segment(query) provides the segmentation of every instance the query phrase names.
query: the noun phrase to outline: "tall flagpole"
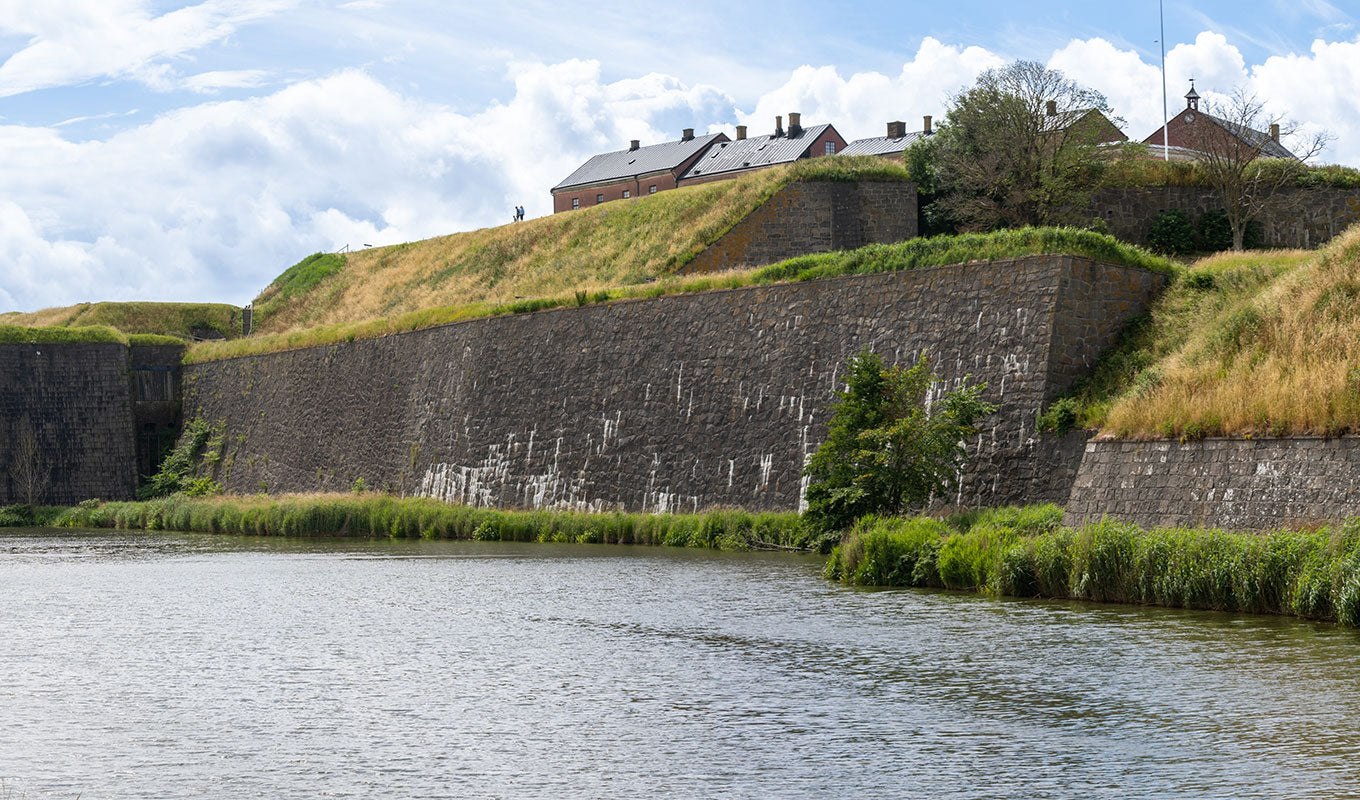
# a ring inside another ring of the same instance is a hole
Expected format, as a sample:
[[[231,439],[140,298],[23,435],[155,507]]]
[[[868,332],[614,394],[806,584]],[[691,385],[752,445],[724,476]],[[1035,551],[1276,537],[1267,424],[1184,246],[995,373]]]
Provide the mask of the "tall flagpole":
[[[1164,4],[1163,0],[1159,0],[1159,14],[1161,57],[1161,63],[1163,98],[1163,145],[1164,161],[1169,161],[1169,156],[1167,102],[1167,92],[1165,66],[1166,49],[1165,47]]]

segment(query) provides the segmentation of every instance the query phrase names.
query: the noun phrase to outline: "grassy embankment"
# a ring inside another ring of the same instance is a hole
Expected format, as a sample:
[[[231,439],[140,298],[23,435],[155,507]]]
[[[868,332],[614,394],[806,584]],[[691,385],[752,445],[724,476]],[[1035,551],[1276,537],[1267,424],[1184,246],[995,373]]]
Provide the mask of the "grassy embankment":
[[[1355,226],[1318,251],[1268,251],[1220,254],[1195,263],[1154,305],[1149,315],[1131,323],[1120,343],[1102,357],[1091,377],[1076,387],[1071,397],[1058,401],[1043,420],[1052,427],[1085,426],[1117,438],[1197,438],[1213,435],[1333,435],[1360,432],[1360,226]]]
[[[152,302],[100,302],[53,308],[28,313],[8,312],[0,315],[0,324],[31,327],[64,328],[108,327],[127,335],[146,334],[174,337],[183,342],[193,340],[193,330],[212,329],[229,340],[241,336],[241,308],[225,304]]]
[[[1163,529],[1148,531],[1110,520],[1077,529],[1061,528],[1062,511],[1056,505],[974,512],[946,519],[869,517],[860,521],[828,558],[826,577],[857,586],[939,587],[1001,596],[1062,598],[1195,609],[1288,615],[1360,626],[1360,519],[1313,531],[1280,531],[1264,534],[1236,533],[1215,530]]]
[[[700,185],[485,229],[339,255],[316,254],[285,272],[255,298],[257,332],[272,333],[368,320],[452,305],[485,304],[490,308],[522,298],[586,294],[663,277],[684,264],[783,187],[794,181],[908,180],[903,167],[879,158],[809,159],[784,168],[764,170],[733,180]]]
[[[965,234],[914,239],[897,244],[873,245],[855,250],[802,256],[762,268],[686,278],[673,276],[645,284],[571,293],[497,304],[483,302],[432,308],[365,322],[306,329],[227,342],[205,342],[194,345],[185,357],[191,363],[371,338],[475,318],[528,312],[564,307],[855,274],[866,274],[1052,253],[1083,255],[1106,261],[1174,274],[1173,262],[1141,248],[1119,242],[1112,237],[1072,228],[1030,228],[985,234]],[[644,199],[652,202],[662,195]]]

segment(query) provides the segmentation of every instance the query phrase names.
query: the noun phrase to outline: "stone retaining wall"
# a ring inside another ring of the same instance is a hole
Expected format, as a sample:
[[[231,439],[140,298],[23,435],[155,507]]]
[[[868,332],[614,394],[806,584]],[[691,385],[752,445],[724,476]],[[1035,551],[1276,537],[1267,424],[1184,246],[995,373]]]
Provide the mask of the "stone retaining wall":
[[[988,383],[987,398],[1003,406],[969,447],[973,460],[958,502],[983,505],[1065,500],[1081,454],[1080,437],[1058,441],[1035,435],[1034,421],[1044,402],[1069,384],[1077,365],[1089,364],[1115,339],[1127,316],[1141,312],[1161,285],[1163,276],[1067,256],[1045,256],[614,303],[476,320],[373,340],[186,366],[186,414],[226,423],[228,450],[220,477],[233,492],[348,490],[359,477],[369,486],[489,506],[686,511],[716,506],[790,510],[801,505],[803,460],[819,445],[847,358],[868,346],[896,363],[910,363],[924,350],[949,389],[970,380]]]
[[[741,266],[760,266],[807,254],[857,248],[868,244],[904,241],[917,235],[917,189],[912,182],[795,182],[782,189],[678,271],[684,274],[718,271]]]
[[[129,349],[120,343],[90,344],[0,344],[0,505],[27,501],[26,492],[17,474],[30,467],[45,485],[37,501],[49,504],[72,504],[88,498],[131,499],[137,486],[133,410],[130,402]],[[36,458],[30,458],[22,445],[24,429],[31,431],[37,444]]]
[[[1317,247],[1360,220],[1360,189],[1316,188],[1290,190],[1281,194],[1278,208],[1264,214],[1261,220],[1266,245],[1274,247],[1308,248]],[[1111,233],[1122,240],[1146,245],[1154,221],[1161,212],[1174,209],[1184,210],[1193,220],[1206,211],[1218,210],[1222,207],[1213,190],[1202,187],[1111,188],[1099,192],[1092,202],[1091,215],[1105,219]]]
[[[1360,437],[1326,438],[1286,438],[1244,439],[1213,438],[1193,442],[1155,441],[1151,442],[1089,441],[1066,508],[1066,524],[1079,525],[1108,516],[1133,522],[1145,527],[1186,525],[1261,530],[1339,519],[1360,514]]]

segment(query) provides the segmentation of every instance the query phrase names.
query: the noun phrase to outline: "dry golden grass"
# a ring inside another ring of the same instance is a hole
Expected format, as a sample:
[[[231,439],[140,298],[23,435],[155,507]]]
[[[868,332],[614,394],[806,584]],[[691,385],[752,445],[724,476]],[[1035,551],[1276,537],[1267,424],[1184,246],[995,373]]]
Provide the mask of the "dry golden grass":
[[[813,159],[790,167],[759,171],[735,180],[698,185],[517,223],[349,254],[342,269],[295,296],[278,302],[278,286],[271,285],[256,299],[257,310],[265,303],[274,309],[267,318],[256,319],[256,331],[270,333],[364,321],[443,306],[510,303],[518,299],[559,296],[636,284],[669,275],[790,181],[802,179],[819,180],[906,180],[902,167],[874,158]]]
[[[1105,434],[1126,437],[1195,437],[1213,435],[1337,434],[1360,431],[1360,226],[1355,226],[1315,253],[1226,254],[1209,258],[1198,267],[1224,277],[1251,264],[1252,259],[1276,259],[1275,266],[1299,264],[1263,286],[1262,290],[1212,309],[1186,332],[1182,344],[1159,363],[1160,379],[1138,392],[1128,392],[1113,403],[1103,426]]]

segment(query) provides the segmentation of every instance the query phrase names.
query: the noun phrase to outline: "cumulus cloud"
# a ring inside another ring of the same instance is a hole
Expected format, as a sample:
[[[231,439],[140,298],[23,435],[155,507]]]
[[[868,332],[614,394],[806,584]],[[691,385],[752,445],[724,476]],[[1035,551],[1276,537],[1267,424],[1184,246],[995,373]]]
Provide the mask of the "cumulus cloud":
[[[900,72],[892,76],[874,72],[861,72],[844,79],[833,66],[800,66],[785,84],[761,96],[752,112],[738,115],[738,121],[751,126],[753,133],[767,133],[773,129],[774,116],[794,111],[801,112],[804,125],[832,122],[847,140],[883,135],[885,122],[892,120],[909,121],[908,130],[917,128],[923,115],[942,117],[950,97],[971,84],[982,71],[1005,64],[1001,57],[980,47],[963,48],[945,45],[933,38],[925,37],[911,60],[904,63]]]
[[[718,129],[740,121],[757,133],[769,130],[774,115],[800,110],[807,124],[832,121],[847,138],[878,135],[889,118],[919,123],[921,114],[943,115],[949,97],[1007,58],[981,48],[951,46],[927,37],[896,73],[863,72],[843,75],[833,66],[802,66],[745,109],[720,87],[688,84],[661,73],[609,81],[596,61],[512,65],[513,95],[485,107],[460,112],[382,83],[363,71],[347,70],[246,99],[206,102],[164,113],[149,122],[98,138],[77,140],[70,128],[0,125],[0,311],[99,299],[134,299],[247,301],[285,267],[313,251],[404,241],[505,222],[516,203],[536,215],[550,212],[548,189],[593,153],[623,148],[631,138],[651,142],[675,139],[683,127]],[[1167,53],[1173,113],[1192,73],[1206,97],[1243,85],[1294,118],[1327,127],[1338,137],[1328,158],[1360,164],[1360,42],[1316,42],[1308,53],[1277,57],[1252,67],[1223,36],[1207,33]],[[1072,42],[1053,53],[1048,62],[1109,96],[1132,138],[1143,139],[1161,123],[1160,71],[1133,52],[1098,38]],[[166,65],[148,62],[136,67],[182,85],[193,80],[202,92],[266,80],[264,74],[236,71],[181,77]]]
[[[14,156],[0,163],[0,259],[6,263],[0,285],[21,309],[94,299],[188,299],[245,302],[286,266],[312,251],[405,241],[506,221],[514,204],[524,204],[532,214],[550,212],[548,189],[594,151],[623,148],[631,137],[654,141],[674,138],[695,120],[731,119],[732,99],[712,88],[687,86],[659,74],[610,83],[602,82],[598,63],[574,61],[551,66],[521,65],[513,99],[468,116],[397,92],[359,71],[344,71],[320,80],[302,82],[263,97],[182,108],[104,140],[70,142],[59,129],[0,125],[0,149]]]
[[[240,26],[297,4],[294,0],[211,0],[156,16],[149,0],[45,0],[12,4],[0,18],[0,33],[30,37],[28,43],[0,65],[0,97],[106,77],[135,77],[156,88],[165,88],[167,74],[161,60],[180,56],[227,37]]]
[[[1308,55],[1292,55],[1272,57],[1252,70],[1250,86],[1271,108],[1301,124],[1302,133],[1328,132],[1335,138],[1323,158],[1360,166],[1360,106],[1355,101],[1360,95],[1360,41],[1328,43],[1319,40],[1314,42]]]

